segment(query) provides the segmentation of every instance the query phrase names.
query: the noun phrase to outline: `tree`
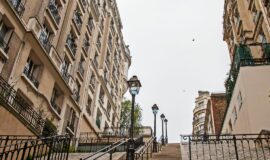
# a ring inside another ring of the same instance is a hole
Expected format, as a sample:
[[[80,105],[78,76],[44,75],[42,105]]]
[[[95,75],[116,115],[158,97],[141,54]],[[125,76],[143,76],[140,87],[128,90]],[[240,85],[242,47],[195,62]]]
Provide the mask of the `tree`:
[[[129,128],[131,123],[131,108],[132,104],[131,100],[124,99],[124,101],[122,103],[121,113],[120,124],[120,128],[126,127],[124,128]],[[141,124],[142,116],[142,109],[139,104],[135,104],[134,111],[134,128],[138,128],[142,126]]]

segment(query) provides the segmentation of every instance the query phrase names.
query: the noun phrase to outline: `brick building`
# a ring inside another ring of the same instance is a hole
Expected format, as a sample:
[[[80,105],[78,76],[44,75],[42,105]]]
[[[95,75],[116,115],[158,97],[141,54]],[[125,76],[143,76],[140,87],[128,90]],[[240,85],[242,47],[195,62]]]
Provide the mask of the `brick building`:
[[[1,100],[0,111],[0,134],[8,135],[13,134],[27,135],[34,134],[39,135],[45,130],[50,131],[55,130],[59,134],[68,133],[75,136],[83,132],[101,132],[107,127],[117,127],[119,123],[122,98],[127,89],[126,81],[128,74],[128,69],[131,63],[131,58],[128,46],[125,44],[121,30],[122,25],[116,2],[115,0],[27,0],[0,0],[0,70],[1,74],[0,81],[0,96]]]
[[[222,124],[227,106],[226,94],[224,93],[211,93],[210,98],[207,103],[207,107],[205,123],[206,133],[209,134],[220,134]]]

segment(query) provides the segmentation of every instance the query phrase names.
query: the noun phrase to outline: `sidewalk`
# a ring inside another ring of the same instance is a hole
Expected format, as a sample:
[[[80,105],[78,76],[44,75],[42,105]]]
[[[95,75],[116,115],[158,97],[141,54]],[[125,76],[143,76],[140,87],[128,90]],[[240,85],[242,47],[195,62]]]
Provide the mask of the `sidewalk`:
[[[154,154],[153,153],[153,157],[152,160],[181,160],[180,149],[180,144],[178,143],[176,144],[168,144],[165,146],[163,146],[162,151],[160,153]]]

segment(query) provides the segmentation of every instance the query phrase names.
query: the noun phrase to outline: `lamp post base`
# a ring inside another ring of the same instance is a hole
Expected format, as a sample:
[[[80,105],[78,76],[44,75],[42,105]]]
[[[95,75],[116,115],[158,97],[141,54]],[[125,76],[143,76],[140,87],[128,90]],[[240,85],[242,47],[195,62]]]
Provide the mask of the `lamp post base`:
[[[134,153],[135,155],[135,149],[133,148],[128,148],[126,158],[126,160],[134,160],[135,158]]]
[[[156,136],[153,142],[153,152],[156,153],[157,151],[157,145]]]

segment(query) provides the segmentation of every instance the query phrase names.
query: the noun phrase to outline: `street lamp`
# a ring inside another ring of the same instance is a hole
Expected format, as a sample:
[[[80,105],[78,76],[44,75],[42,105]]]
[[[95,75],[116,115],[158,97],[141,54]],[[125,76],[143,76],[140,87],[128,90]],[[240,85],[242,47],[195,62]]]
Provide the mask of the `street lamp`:
[[[165,136],[165,142],[167,145],[168,141],[167,128],[167,124],[168,120],[166,119],[164,120],[166,129]]]
[[[153,152],[157,152],[157,148],[156,133],[156,116],[158,112],[159,109],[157,105],[155,103],[152,107],[152,109],[154,116],[154,141]]]
[[[164,136],[164,127],[163,129],[165,116],[166,115],[162,114],[160,115],[162,122],[162,140],[161,138],[162,142],[162,145],[165,145]]]
[[[140,81],[138,80],[137,76],[133,76],[129,81],[127,81],[129,89],[129,91],[132,96],[132,101],[131,114],[131,118],[130,135],[130,140],[129,147],[127,151],[127,160],[134,160],[134,155],[135,151],[134,144],[133,134],[134,124],[134,109],[135,101],[135,97],[139,92],[141,85]]]

